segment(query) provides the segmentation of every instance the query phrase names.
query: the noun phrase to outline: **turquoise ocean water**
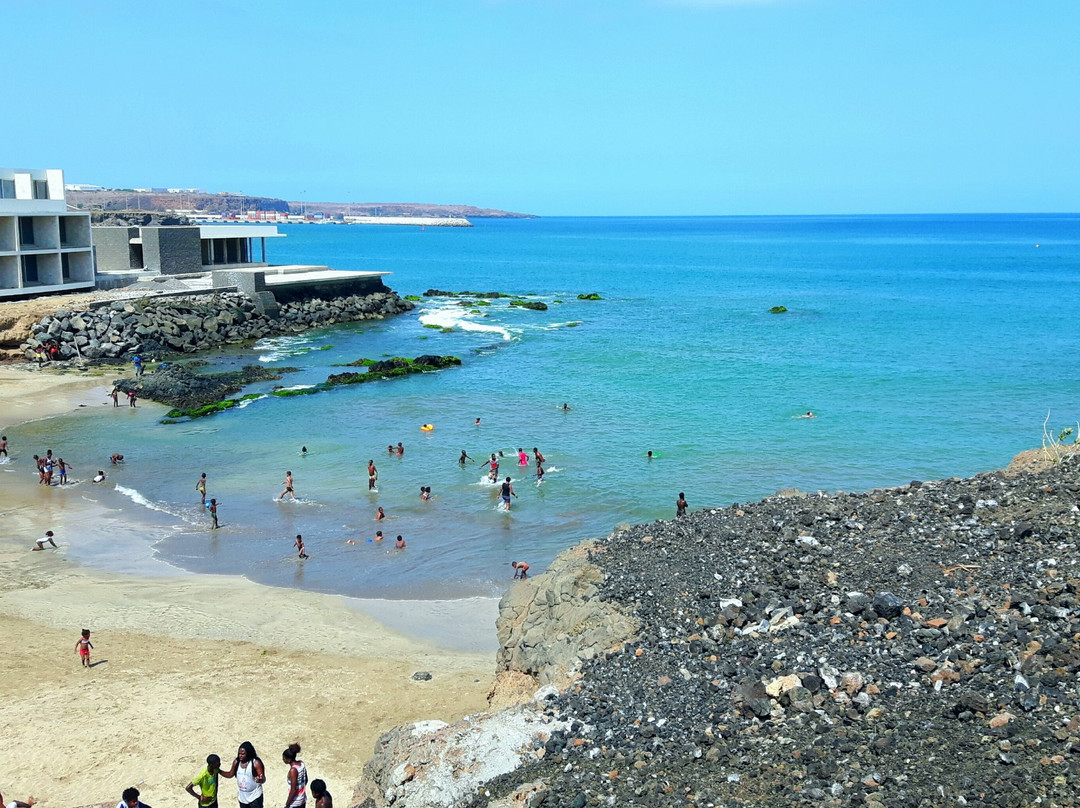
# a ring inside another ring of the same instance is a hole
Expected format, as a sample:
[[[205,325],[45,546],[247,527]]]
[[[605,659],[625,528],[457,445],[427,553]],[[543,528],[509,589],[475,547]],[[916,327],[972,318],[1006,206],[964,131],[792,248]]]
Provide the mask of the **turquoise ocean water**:
[[[163,560],[190,570],[242,574],[260,582],[368,597],[433,598],[498,594],[510,580],[510,560],[525,559],[539,572],[561,550],[583,539],[607,534],[618,523],[670,518],[680,490],[694,509],[756,499],[784,488],[854,490],[1001,468],[1016,452],[1039,444],[1046,413],[1055,432],[1080,420],[1080,217],[1072,215],[969,216],[479,219],[473,229],[293,225],[268,246],[270,260],[392,271],[387,284],[404,296],[432,288],[533,294],[551,306],[545,312],[511,309],[501,300],[475,314],[447,300],[426,300],[408,315],[274,339],[209,357],[220,368],[253,361],[302,367],[282,384],[314,384],[355,358],[434,353],[461,356],[461,368],[301,397],[260,399],[240,409],[190,423],[160,425],[160,409],[96,409],[7,429],[25,456],[51,446],[83,472],[119,450],[129,461],[109,477],[115,489],[80,487],[56,496],[93,496],[147,519],[146,541]],[[510,514],[497,510],[497,489],[483,483],[482,459],[500,449],[518,494]],[[211,535],[193,485],[203,470],[220,505],[222,529]],[[532,467],[518,468],[515,449],[537,447],[547,458],[547,480],[538,488]],[[299,503],[275,503],[286,470],[293,470]],[[303,533],[312,559],[300,565],[291,550],[294,534]],[[366,491],[367,459],[375,459],[380,475],[377,495]],[[478,461],[462,470],[456,461],[462,449]],[[387,455],[387,444],[405,443],[404,458]],[[382,545],[366,542],[378,527],[389,537]],[[409,543],[405,552],[391,547],[397,533]],[[389,515],[380,526],[372,519],[378,505]],[[435,499],[420,501],[421,486],[431,486]],[[598,292],[603,301],[578,301],[587,292]]]

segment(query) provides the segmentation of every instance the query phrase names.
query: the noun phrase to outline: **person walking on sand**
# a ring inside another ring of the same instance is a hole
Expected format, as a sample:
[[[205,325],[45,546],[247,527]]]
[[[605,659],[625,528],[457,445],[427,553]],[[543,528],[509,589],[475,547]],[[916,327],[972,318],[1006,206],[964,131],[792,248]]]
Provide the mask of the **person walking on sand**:
[[[36,546],[30,548],[34,551],[45,550],[44,545],[46,542],[54,548],[58,547],[54,540],[54,531],[48,530],[41,539],[37,539]]]
[[[501,486],[501,491],[500,495],[506,511],[509,511],[511,507],[511,497],[512,495],[515,499],[517,496],[513,489],[511,482],[511,478],[507,476]]]
[[[195,489],[201,494],[201,505],[205,506],[206,499],[207,476],[205,472],[201,474],[199,479],[196,484]]]
[[[80,656],[81,665],[86,668],[92,667],[90,660],[90,651],[93,647],[90,638],[91,633],[89,629],[82,629],[80,638],[76,641],[75,650]]]
[[[515,579],[521,579],[523,580],[528,578],[527,572],[530,567],[528,563],[521,561],[512,561],[511,564],[515,571],[513,577]]]
[[[199,808],[217,808],[217,792],[219,779],[220,759],[217,754],[209,754],[206,759],[206,765],[192,780],[185,788],[187,792],[198,800]],[[200,792],[194,791],[197,786]]]
[[[676,503],[677,512],[676,513],[676,517],[682,517],[686,515],[688,504],[685,498],[685,494],[680,491],[679,497]]]
[[[284,495],[288,494],[292,501],[297,501],[294,492],[294,485],[291,471],[287,471],[283,482],[284,490],[278,498],[279,501],[284,499]]]
[[[219,525],[218,521],[217,506],[217,500],[212,497],[208,508],[212,522],[211,529],[218,529]]]
[[[305,546],[301,534],[297,534],[295,539],[294,546],[297,550],[299,559],[302,560],[310,558],[305,551]]]
[[[368,490],[370,491],[375,490],[376,482],[378,478],[378,473],[375,465],[373,459],[369,460],[367,471],[368,475]]]
[[[332,796],[328,791],[325,782],[320,779],[311,780],[310,789],[312,795],[315,799],[315,808],[333,808],[333,800]]]
[[[116,808],[151,808],[139,799],[140,793],[138,789],[134,787],[127,787],[122,793],[122,800],[117,804]]]
[[[221,770],[220,775],[225,778],[235,778],[237,782],[238,794],[238,800],[240,808],[262,808],[263,802],[263,784],[266,780],[264,764],[258,756],[253,745],[248,740],[240,744],[237,754],[229,771]]]
[[[306,803],[306,792],[308,780],[308,775],[305,763],[297,757],[301,750],[300,743],[291,743],[282,754],[283,762],[289,766],[289,771],[287,777],[289,789],[284,808],[304,808]]]

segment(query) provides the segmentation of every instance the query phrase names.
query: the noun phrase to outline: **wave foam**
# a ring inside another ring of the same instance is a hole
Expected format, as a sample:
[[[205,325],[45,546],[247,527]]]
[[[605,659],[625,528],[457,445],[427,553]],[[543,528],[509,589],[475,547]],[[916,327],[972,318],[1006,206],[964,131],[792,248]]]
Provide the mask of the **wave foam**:
[[[434,325],[443,328],[450,328],[479,333],[491,333],[500,335],[504,341],[512,340],[514,335],[512,331],[502,326],[475,322],[457,306],[449,308],[430,309],[421,314],[418,319],[422,325]]]

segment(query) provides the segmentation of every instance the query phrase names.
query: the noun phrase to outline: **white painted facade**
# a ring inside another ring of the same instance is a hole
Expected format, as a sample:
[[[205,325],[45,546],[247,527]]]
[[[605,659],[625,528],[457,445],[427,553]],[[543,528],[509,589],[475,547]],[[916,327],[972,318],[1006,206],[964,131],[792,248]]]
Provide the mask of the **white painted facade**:
[[[36,170],[0,168],[0,298],[25,297],[95,288],[95,267],[89,213],[69,213],[64,192],[63,171],[56,169]]]

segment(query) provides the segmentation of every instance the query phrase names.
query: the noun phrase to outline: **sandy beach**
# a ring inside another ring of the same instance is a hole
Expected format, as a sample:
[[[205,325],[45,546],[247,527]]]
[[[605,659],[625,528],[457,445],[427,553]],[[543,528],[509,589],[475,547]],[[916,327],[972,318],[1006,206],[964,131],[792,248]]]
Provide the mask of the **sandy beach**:
[[[7,672],[0,686],[0,722],[9,752],[1,784],[6,800],[35,796],[45,808],[116,802],[125,787],[136,784],[146,802],[159,808],[191,804],[183,789],[211,751],[230,763],[240,742],[250,739],[267,765],[267,804],[283,801],[287,790],[281,752],[292,740],[300,742],[312,777],[322,777],[339,801],[347,802],[379,734],[398,724],[432,717],[448,721],[484,709],[494,670],[494,652],[454,651],[423,639],[459,626],[448,644],[468,648],[468,632],[495,632],[490,601],[449,603],[359,602],[336,596],[262,586],[238,577],[191,574],[143,561],[137,574],[108,572],[79,565],[72,550],[81,520],[98,518],[92,507],[69,498],[58,506],[43,498],[31,475],[4,474],[0,482],[0,513],[5,527],[0,543],[0,633]],[[4,426],[101,404],[110,376],[68,375],[9,366],[0,368],[0,421]],[[73,646],[81,628],[92,629],[93,668],[82,669]],[[47,527],[56,529],[61,549],[32,553],[29,548]],[[235,799],[235,784],[225,780],[219,793],[223,806]],[[416,671],[429,671],[430,682],[411,679]],[[369,614],[386,615],[385,624]]]

